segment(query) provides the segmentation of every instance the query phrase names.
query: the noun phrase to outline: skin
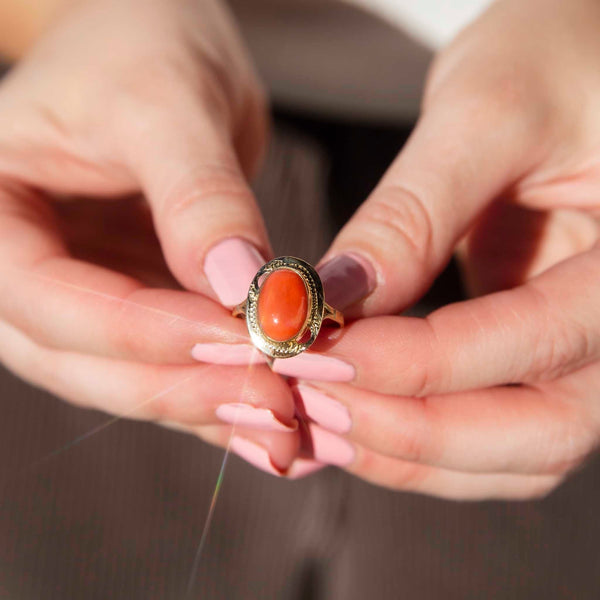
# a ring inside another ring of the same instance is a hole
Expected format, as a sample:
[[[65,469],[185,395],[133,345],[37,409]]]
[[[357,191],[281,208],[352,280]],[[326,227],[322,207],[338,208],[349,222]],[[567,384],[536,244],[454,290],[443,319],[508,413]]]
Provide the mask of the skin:
[[[600,83],[597,60],[600,52],[600,5],[594,1],[507,0],[495,4],[438,57],[430,74],[421,117],[413,135],[372,194],[334,242],[326,258],[350,251],[369,259],[378,275],[378,287],[353,313],[368,317],[323,341],[320,350],[354,365],[357,375],[350,384],[315,384],[348,407],[354,425],[347,437],[355,444],[358,456],[348,470],[378,484],[453,498],[534,497],[546,494],[595,449],[600,439],[600,303],[598,226],[600,177]],[[470,291],[478,297],[443,308],[423,319],[389,316],[414,302],[458,249]]]
[[[596,447],[600,434],[600,348],[598,210],[600,127],[597,57],[600,53],[600,7],[594,0],[505,0],[498,2],[439,55],[430,74],[421,117],[413,136],[372,194],[334,242],[324,260],[349,251],[369,260],[378,276],[376,289],[347,315],[364,317],[345,329],[322,337],[314,349],[353,364],[357,375],[351,383],[302,382],[319,387],[348,408],[354,425],[345,436],[354,446],[357,458],[346,468],[361,478],[396,489],[462,499],[538,497],[551,490]],[[200,267],[207,248],[227,234],[245,237],[268,257],[269,245],[245,179],[261,153],[264,124],[261,96],[228,18],[216,2],[193,2],[124,2],[84,3],[62,9],[0,91],[0,285],[0,357],[12,370],[70,400],[194,431],[213,443],[225,444],[230,428],[216,424],[210,404],[244,385],[251,399],[291,419],[294,409],[289,389],[263,365],[255,366],[248,384],[245,369],[190,364],[189,349],[194,342],[247,342],[243,326],[217,305]],[[393,316],[419,298],[456,250],[462,259],[467,284],[476,298],[443,308],[423,320]],[[284,467],[292,464],[300,446],[299,434],[249,433]],[[98,244],[94,233],[103,221],[120,223],[137,243]],[[161,250],[146,222],[151,214]],[[106,39],[114,40],[114,52],[106,52]],[[135,252],[140,239],[150,250]],[[144,194],[147,204],[130,199]]]
[[[263,96],[228,13],[219,2],[186,0],[93,0],[48,6],[6,40],[6,53],[25,56],[1,84],[0,102],[0,360],[28,380],[78,404],[192,430],[212,442],[226,443],[231,429],[216,418],[214,411],[222,402],[242,402],[272,410],[281,421],[293,424],[294,402],[288,386],[264,365],[227,369],[193,362],[189,351],[198,341],[231,342],[248,339],[244,326],[219,304],[201,269],[206,251],[223,237],[236,236],[249,240],[267,256],[270,252],[261,217],[247,182],[263,151],[266,118]],[[238,430],[238,434],[269,448],[271,460],[284,470],[290,466],[298,452],[299,435]],[[22,5],[5,2],[1,7],[17,20]]]

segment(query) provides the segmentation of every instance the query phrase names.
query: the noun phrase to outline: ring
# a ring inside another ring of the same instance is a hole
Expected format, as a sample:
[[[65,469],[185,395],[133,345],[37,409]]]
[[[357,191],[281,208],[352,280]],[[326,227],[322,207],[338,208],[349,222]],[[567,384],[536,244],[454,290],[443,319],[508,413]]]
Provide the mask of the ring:
[[[285,256],[270,260],[256,274],[249,288],[247,299],[233,309],[232,315],[236,317],[245,317],[252,343],[262,352],[272,358],[289,358],[297,355],[309,348],[315,342],[324,320],[330,320],[342,328],[344,324],[343,314],[325,302],[323,288],[319,275],[310,264],[298,258]]]

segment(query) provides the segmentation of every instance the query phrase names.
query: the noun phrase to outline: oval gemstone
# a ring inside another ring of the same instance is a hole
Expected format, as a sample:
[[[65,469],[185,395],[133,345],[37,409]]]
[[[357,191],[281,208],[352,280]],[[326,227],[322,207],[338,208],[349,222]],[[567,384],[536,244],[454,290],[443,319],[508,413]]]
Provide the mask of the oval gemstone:
[[[279,342],[286,341],[296,336],[302,328],[306,320],[308,308],[308,294],[302,278],[296,273],[288,269],[280,269],[270,273],[260,288],[257,311],[258,321],[263,333],[273,340]]]

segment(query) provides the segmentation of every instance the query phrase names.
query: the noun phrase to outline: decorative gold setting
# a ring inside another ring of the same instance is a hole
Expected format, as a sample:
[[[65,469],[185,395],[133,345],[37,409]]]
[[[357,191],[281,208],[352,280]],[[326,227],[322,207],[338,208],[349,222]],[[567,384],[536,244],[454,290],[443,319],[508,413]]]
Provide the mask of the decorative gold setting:
[[[324,299],[323,287],[319,276],[315,269],[307,262],[299,258],[284,256],[272,260],[263,265],[256,274],[250,286],[247,299],[232,310],[232,315],[236,317],[245,317],[249,333],[253,344],[262,352],[272,358],[288,358],[298,355],[310,347],[317,338],[324,320],[330,320],[343,328],[344,320],[342,313],[327,304]],[[289,340],[277,341],[267,336],[263,331],[259,323],[257,311],[261,285],[271,273],[280,269],[288,269],[296,273],[303,281],[307,291],[308,303],[307,317],[303,326],[298,333]]]

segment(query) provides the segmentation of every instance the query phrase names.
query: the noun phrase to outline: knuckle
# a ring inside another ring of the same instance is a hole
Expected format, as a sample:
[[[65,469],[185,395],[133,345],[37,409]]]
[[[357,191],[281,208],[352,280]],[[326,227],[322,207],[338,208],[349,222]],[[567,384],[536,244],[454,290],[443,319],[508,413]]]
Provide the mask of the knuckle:
[[[434,369],[433,364],[425,364],[421,363],[414,365],[413,371],[413,386],[412,395],[418,398],[423,398],[439,385],[433,382],[439,381],[439,378],[434,375],[433,370]]]
[[[426,115],[436,113],[448,119],[447,123],[451,126],[458,124],[460,129],[476,132],[478,137],[483,137],[491,144],[496,144],[499,137],[508,138],[514,141],[541,138],[546,139],[555,128],[551,102],[548,102],[548,83],[539,77],[539,73],[526,68],[520,59],[507,57],[498,63],[498,69],[489,70],[489,60],[495,60],[493,55],[484,59],[478,47],[475,57],[465,70],[465,60],[457,60],[456,52],[444,52],[434,63],[428,76],[422,103],[422,114]],[[449,106],[455,108],[450,112],[445,109]]]
[[[489,62],[492,58],[488,52],[482,53],[479,47],[467,69],[463,60],[457,60],[458,56],[462,55],[471,42],[460,37],[444,51],[439,53],[429,69],[424,97],[424,107],[443,96],[445,101],[455,101],[457,106],[465,107],[465,114],[478,107],[486,114],[514,115],[523,112],[531,102],[532,94],[538,94],[542,83],[535,72],[528,72],[519,57],[512,58],[504,56],[504,60],[497,63],[497,69],[489,70]],[[490,47],[489,52],[493,53],[494,49]]]
[[[563,450],[559,454],[559,458],[562,458],[559,472],[564,473],[569,472],[587,460],[587,459],[596,447],[598,442],[598,433],[595,426],[588,420],[581,416],[567,424],[563,436],[563,440],[561,444]]]
[[[160,361],[161,355],[155,355],[156,346],[156,336],[151,334],[156,332],[153,321],[154,313],[150,311],[144,311],[143,305],[138,301],[137,293],[141,288],[137,287],[118,298],[118,303],[108,328],[108,340],[110,347],[109,354],[121,358],[142,360],[151,362]],[[140,327],[140,314],[144,315],[144,327]]]
[[[168,105],[167,100],[178,95],[182,87],[182,82],[189,78],[182,73],[184,61],[169,54],[165,54],[160,60],[146,60],[144,56],[139,61],[134,61],[120,72],[118,82],[120,93],[114,100],[117,110],[122,110],[133,123],[138,122],[142,123],[158,109]],[[111,90],[106,90],[107,100],[112,97],[107,95]]]
[[[508,116],[509,115],[513,116],[522,112],[524,106],[526,106],[526,99],[530,96],[529,91],[530,85],[523,77],[518,74],[518,66],[508,63],[501,69],[484,79],[484,84],[479,94],[479,101],[481,106],[489,108],[492,114]]]
[[[204,208],[218,198],[219,202],[227,201],[231,202],[248,201],[252,200],[252,194],[244,179],[237,168],[232,165],[223,162],[218,164],[203,164],[196,167],[193,172],[175,184],[165,193],[162,204],[168,218],[178,218],[188,215],[190,211]]]
[[[409,430],[403,431],[400,435],[396,433],[388,439],[388,450],[392,456],[400,459],[420,463],[425,453],[425,438],[420,432],[413,428]]]
[[[382,458],[372,451],[362,448],[358,453],[353,463],[349,466],[349,470],[359,476],[367,480],[392,487],[389,481],[389,472],[382,472],[382,466],[381,464]]]
[[[420,489],[422,482],[426,479],[428,470],[420,464],[408,462],[403,462],[398,464],[391,478],[391,485],[394,489],[403,490],[416,490]]]
[[[378,192],[377,199],[366,205],[368,207],[363,215],[369,222],[377,234],[390,243],[396,245],[402,245],[403,249],[407,248],[414,258],[419,264],[427,264],[430,260],[432,252],[432,242],[434,238],[433,223],[432,218],[422,199],[415,193],[400,185],[387,185]]]
[[[200,73],[196,65],[190,66],[189,57],[176,55],[166,55],[158,61],[150,61],[142,67],[135,65],[125,70],[119,83],[119,94],[115,97],[107,95],[106,102],[113,107],[120,129],[130,133],[136,145],[146,139],[149,131],[156,130],[165,125],[172,126],[189,126],[190,119],[202,119],[210,123],[221,124],[226,131],[231,129],[235,110],[242,102],[244,95],[243,90],[238,91],[229,77],[206,60],[200,67]]]
[[[174,397],[171,395],[156,395],[149,400],[147,409],[149,417],[154,421],[159,422],[177,421],[177,416],[176,403]]]
[[[132,329],[125,314],[128,311],[120,311],[120,315],[115,320],[114,326],[110,334],[110,344],[114,349],[114,353],[117,358],[131,359],[134,358],[138,359],[147,358],[147,342],[149,341],[142,336],[137,336]]]
[[[390,432],[387,445],[391,455],[402,460],[410,461],[416,464],[436,462],[440,457],[443,441],[438,433],[439,428],[435,427],[436,416],[427,397],[415,399],[417,411],[409,426],[405,427],[399,432],[397,426],[393,427]],[[435,428],[436,435],[432,435]]]
[[[436,320],[443,309],[429,315],[422,320],[427,329],[428,335],[422,337],[422,342],[427,348],[419,355],[425,357],[425,360],[413,362],[411,378],[412,386],[411,395],[426,400],[427,396],[440,390],[452,388],[451,362],[448,356],[443,351],[444,345],[440,341],[437,332]]]
[[[565,475],[586,461],[588,457],[597,445],[598,432],[592,422],[576,410],[570,407],[561,408],[565,413],[559,422],[559,426],[552,428],[551,432],[543,436],[547,439],[540,443],[545,447],[545,459],[541,467],[543,472],[552,475]]]
[[[251,98],[255,91],[259,89],[252,78],[247,76],[244,70],[236,66],[236,61],[230,57],[220,56],[208,53],[203,56],[202,65],[203,76],[195,79],[197,83],[197,94],[203,105],[208,108],[212,107],[226,111],[233,122],[234,113],[239,112],[244,103]]]
[[[166,370],[157,366],[152,374],[147,373],[145,379],[139,386],[135,406],[139,406],[145,418],[158,422],[165,422],[180,423],[185,412],[182,408],[186,403],[189,394],[186,390],[186,386],[180,386],[171,378]]]
[[[526,381],[549,379],[555,379],[578,367],[582,366],[597,354],[598,348],[597,334],[573,318],[568,317],[563,311],[556,312],[546,294],[532,283],[528,288],[533,300],[532,307],[536,314],[541,315],[542,326],[536,330],[531,361],[532,367]]]

